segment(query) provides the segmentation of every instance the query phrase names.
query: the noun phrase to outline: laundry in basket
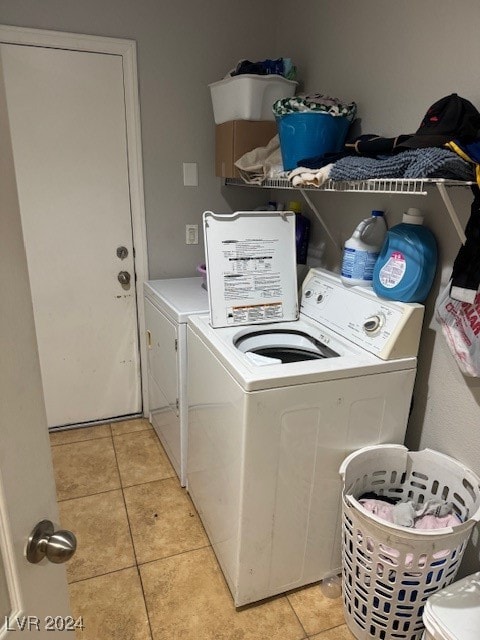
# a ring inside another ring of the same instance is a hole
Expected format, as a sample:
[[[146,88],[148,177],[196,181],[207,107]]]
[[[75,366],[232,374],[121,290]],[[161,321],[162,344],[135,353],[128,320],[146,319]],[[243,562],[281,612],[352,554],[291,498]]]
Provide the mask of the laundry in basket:
[[[414,453],[400,445],[379,445],[362,449],[347,457],[339,470],[343,480],[342,503],[342,543],[343,593],[345,616],[348,627],[358,640],[377,639],[420,640],[424,630],[422,615],[428,597],[451,583],[455,577],[473,527],[480,519],[480,478],[456,460],[429,449]],[[425,530],[409,528],[390,522],[368,511],[357,499],[369,491],[380,496],[423,504],[432,499],[451,502],[459,525],[433,530]]]
[[[327,153],[340,151],[343,147],[348,130],[356,114],[356,106],[354,102],[348,104],[334,98],[320,94],[294,96],[278,100],[272,105],[278,129],[284,170],[288,171],[296,168],[298,161]]]

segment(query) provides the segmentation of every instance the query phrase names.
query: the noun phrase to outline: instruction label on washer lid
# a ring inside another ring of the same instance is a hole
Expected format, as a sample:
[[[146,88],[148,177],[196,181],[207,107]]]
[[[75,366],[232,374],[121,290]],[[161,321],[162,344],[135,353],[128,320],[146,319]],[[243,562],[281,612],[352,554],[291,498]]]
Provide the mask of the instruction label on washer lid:
[[[204,224],[211,325],[217,327],[294,320],[298,318],[295,248],[295,218],[292,212],[239,212],[229,215],[223,215],[204,212]]]

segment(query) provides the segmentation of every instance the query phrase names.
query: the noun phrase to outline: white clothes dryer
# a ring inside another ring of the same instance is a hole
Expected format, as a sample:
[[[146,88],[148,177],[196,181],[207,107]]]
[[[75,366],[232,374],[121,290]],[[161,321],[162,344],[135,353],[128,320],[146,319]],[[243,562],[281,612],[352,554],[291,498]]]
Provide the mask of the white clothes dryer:
[[[144,285],[144,298],[148,356],[148,373],[147,377],[149,406],[149,417],[180,480],[182,487],[186,482],[187,416],[186,388],[187,360],[186,322],[190,314],[209,312],[207,291],[202,286],[202,278],[197,277],[147,281]]]
[[[416,358],[423,316],[423,306],[382,300],[367,288],[345,288],[337,275],[313,268],[303,283],[299,319],[252,326],[211,327],[209,316],[199,314],[188,319],[188,409],[189,435],[187,488],[199,513],[230,588],[236,607],[314,582],[341,570],[341,485],[338,470],[343,459],[357,448],[380,443],[403,443],[416,371]]]

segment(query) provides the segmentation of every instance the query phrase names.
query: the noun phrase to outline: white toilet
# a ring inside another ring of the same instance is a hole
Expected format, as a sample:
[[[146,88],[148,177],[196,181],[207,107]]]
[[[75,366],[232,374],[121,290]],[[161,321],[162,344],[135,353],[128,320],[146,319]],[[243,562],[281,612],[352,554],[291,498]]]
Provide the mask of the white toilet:
[[[423,615],[423,620],[426,629],[422,640],[478,640],[480,636],[480,571],[457,581],[431,596],[427,601]]]

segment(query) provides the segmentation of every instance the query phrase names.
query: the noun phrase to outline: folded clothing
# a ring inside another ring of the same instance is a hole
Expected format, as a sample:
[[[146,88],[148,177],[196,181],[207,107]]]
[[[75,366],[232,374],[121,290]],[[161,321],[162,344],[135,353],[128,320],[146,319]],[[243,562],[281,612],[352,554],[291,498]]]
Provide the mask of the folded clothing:
[[[230,71],[227,77],[246,74],[265,75],[280,75],[290,80],[295,80],[296,76],[296,68],[293,64],[291,58],[279,58],[274,60],[270,59],[254,62],[245,59],[240,61],[234,69]]]
[[[239,171],[242,178],[247,183],[260,185],[268,178],[272,178],[283,173],[283,166],[278,135],[275,135],[265,147],[258,147],[246,153],[242,156],[234,163]]]
[[[343,157],[318,169],[307,167],[298,167],[289,173],[288,177],[294,186],[309,184],[320,186],[329,179],[336,181],[379,179],[403,179],[440,178],[463,180],[471,180],[473,176],[472,167],[455,153],[446,149],[432,147],[405,151],[394,155],[375,158],[352,156]]]
[[[331,170],[334,165],[332,164],[328,164],[320,169],[314,170],[304,167],[298,167],[290,172],[288,174],[288,178],[292,183],[293,186],[313,186],[320,187],[329,179],[329,175]]]
[[[354,139],[350,142],[345,143],[343,150],[338,152],[328,152],[321,155],[302,159],[296,163],[298,167],[304,167],[312,169],[318,169],[328,164],[336,162],[343,158],[351,156],[359,156],[374,157],[397,154],[405,151],[405,149],[399,147],[400,142],[409,136],[399,136],[387,139],[374,134],[364,134]]]
[[[333,116],[342,116],[353,120],[356,113],[357,107],[355,102],[347,103],[335,98],[316,93],[314,94],[299,94],[293,97],[278,99],[273,105],[272,109],[274,114],[278,116],[301,112],[327,113]]]
[[[349,151],[351,155],[372,156],[376,156],[380,154],[393,154],[405,151],[405,149],[399,146],[409,138],[409,135],[400,135],[393,138],[387,138],[374,134],[364,134],[345,144],[345,151]]]
[[[471,180],[473,175],[472,166],[452,151],[435,147],[428,148],[416,149],[402,152],[395,155],[375,158],[349,156],[341,159],[333,164],[329,177],[334,181],[351,180],[365,180],[375,178],[403,178],[408,179],[431,178],[437,177],[442,178],[464,180]]]

